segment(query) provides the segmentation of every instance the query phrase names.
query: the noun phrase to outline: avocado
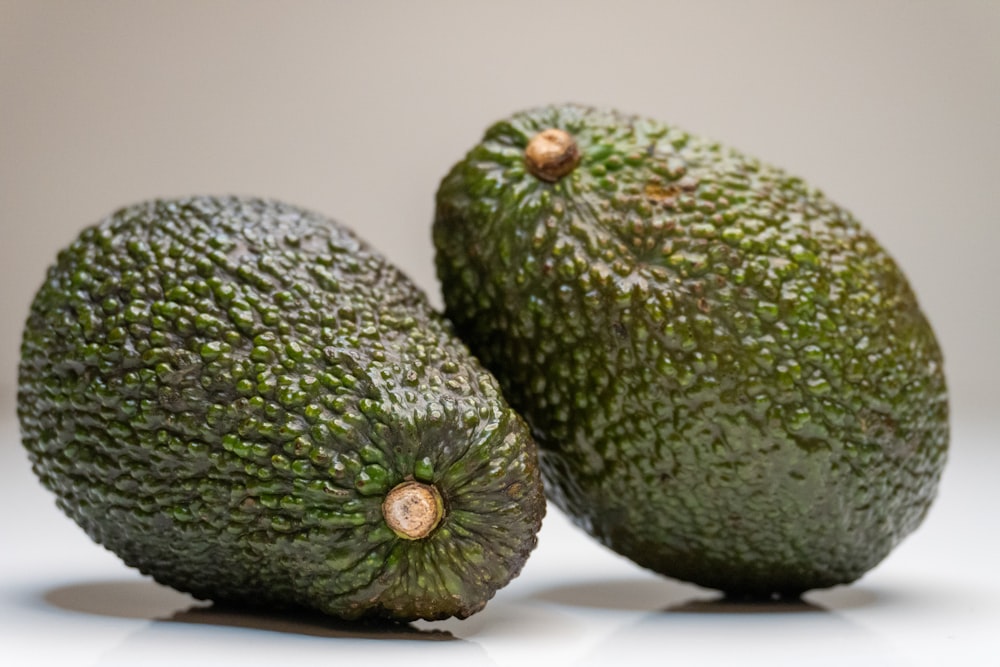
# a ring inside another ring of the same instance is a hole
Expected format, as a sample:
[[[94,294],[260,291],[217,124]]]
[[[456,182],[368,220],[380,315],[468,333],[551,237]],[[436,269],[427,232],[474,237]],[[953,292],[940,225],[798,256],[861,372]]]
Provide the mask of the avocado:
[[[795,597],[807,590],[851,582],[873,567],[921,523],[936,493],[948,445],[948,402],[940,348],[910,286],[894,260],[850,213],[798,178],[740,152],[652,119],[580,105],[557,105],[520,112],[495,124],[443,180],[437,194],[433,234],[446,314],[480,360],[495,373],[509,402],[526,418],[541,449],[541,465],[549,498],[600,542],[644,567],[738,597]]]
[[[235,197],[154,200],[123,208],[87,230],[59,254],[32,303],[22,339],[18,409],[24,447],[41,482],[56,494],[58,506],[95,540],[155,580],[203,599],[276,608],[310,608],[342,618],[433,619],[469,616],[519,573],[535,543],[545,504],[535,445],[523,420],[506,404],[493,377],[478,364],[417,287],[351,231],[321,216],[278,201]]]

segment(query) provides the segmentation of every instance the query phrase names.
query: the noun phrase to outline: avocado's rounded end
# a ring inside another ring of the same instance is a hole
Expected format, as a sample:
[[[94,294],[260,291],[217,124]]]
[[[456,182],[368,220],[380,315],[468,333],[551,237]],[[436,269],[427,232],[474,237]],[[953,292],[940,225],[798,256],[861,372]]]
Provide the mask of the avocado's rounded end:
[[[530,139],[525,150],[525,162],[529,171],[539,179],[549,182],[556,182],[574,170],[580,162],[580,153],[576,142],[570,134],[562,130],[554,128],[550,128],[540,132]]]
[[[417,540],[426,537],[437,527],[444,515],[444,505],[441,495],[434,486],[414,481],[407,481],[396,486],[387,493],[382,505],[382,512],[388,526],[402,539]]]

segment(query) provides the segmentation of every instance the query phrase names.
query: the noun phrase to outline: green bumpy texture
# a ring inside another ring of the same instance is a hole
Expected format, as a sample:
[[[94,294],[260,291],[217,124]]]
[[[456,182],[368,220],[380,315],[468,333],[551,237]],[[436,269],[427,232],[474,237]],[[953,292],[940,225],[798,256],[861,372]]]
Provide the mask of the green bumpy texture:
[[[878,563],[922,521],[935,495],[948,447],[948,406],[940,349],[910,287],[894,261],[851,215],[801,180],[740,153],[656,121],[607,110],[569,105],[532,109],[495,124],[440,184],[433,235],[448,318],[481,361],[496,374],[510,403],[527,419],[539,444],[548,494],[576,523],[612,549],[655,571],[740,596],[794,596],[806,590],[853,581]],[[533,135],[552,127],[574,136],[581,161],[571,173],[550,184],[526,169],[525,148]]]
[[[23,336],[18,402],[23,441],[39,479],[56,494],[58,505],[95,540],[158,581],[203,598],[255,605],[313,608],[343,618],[435,619],[473,614],[520,571],[535,542],[545,508],[536,450],[526,425],[506,404],[493,377],[476,362],[416,286],[350,232],[324,217],[278,202],[254,198],[197,198],[149,202],[122,209],[81,234],[58,258],[33,302]],[[380,506],[388,490],[406,479],[435,486],[444,500],[445,516],[431,534],[417,541],[399,537],[387,526]]]

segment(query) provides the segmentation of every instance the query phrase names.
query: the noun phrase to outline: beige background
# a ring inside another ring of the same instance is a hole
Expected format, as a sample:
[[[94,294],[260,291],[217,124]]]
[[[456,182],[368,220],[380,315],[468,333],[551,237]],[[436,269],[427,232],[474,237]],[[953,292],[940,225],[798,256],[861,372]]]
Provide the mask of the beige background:
[[[490,122],[529,105],[571,100],[652,115],[743,149],[805,177],[855,213],[882,240],[905,268],[942,340],[957,419],[994,416],[999,365],[1000,285],[996,255],[1000,250],[1000,2],[783,1],[578,2],[294,2],[193,0],[162,2],[0,0],[0,392],[4,414],[12,416],[20,329],[31,298],[58,248],[115,208],[142,198],[200,193],[269,195],[327,213],[350,225],[404,268],[439,304],[429,233],[436,184]]]

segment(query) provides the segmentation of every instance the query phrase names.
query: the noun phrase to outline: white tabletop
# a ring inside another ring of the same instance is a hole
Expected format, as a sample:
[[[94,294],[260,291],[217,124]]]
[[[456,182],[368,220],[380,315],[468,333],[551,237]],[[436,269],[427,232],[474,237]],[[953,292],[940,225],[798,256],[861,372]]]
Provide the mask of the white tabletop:
[[[716,593],[652,575],[599,546],[551,508],[540,535],[540,543],[521,576],[497,594],[484,611],[464,621],[420,622],[391,631],[347,625],[325,618],[266,615],[217,609],[147,580],[98,547],[56,509],[51,496],[34,479],[18,440],[16,421],[0,420],[0,523],[4,528],[4,546],[0,551],[0,643],[5,665],[202,665],[247,667],[285,665],[496,665],[502,667],[635,664],[680,665],[1000,665],[1000,575],[997,570],[1000,453],[994,424],[956,425],[950,462],[938,501],[924,525],[878,567],[852,586],[808,593],[803,604],[739,605],[721,602]]]

